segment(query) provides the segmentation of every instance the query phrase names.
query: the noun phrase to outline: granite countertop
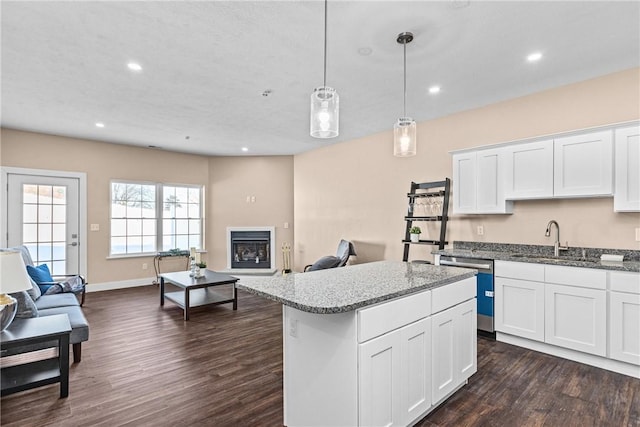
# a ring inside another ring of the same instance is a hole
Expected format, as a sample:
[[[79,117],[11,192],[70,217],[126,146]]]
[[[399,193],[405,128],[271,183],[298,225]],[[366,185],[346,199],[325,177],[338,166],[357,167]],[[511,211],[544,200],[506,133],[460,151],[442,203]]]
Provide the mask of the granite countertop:
[[[453,242],[453,248],[435,251],[432,253],[448,256],[509,261],[553,265],[633,272],[640,272],[640,261],[638,257],[639,251],[610,249],[590,248],[571,248],[566,253],[562,252],[559,257],[553,256],[553,246],[468,242]],[[620,262],[601,261],[599,256],[604,253],[624,256],[624,261]],[[583,258],[582,249],[586,252]]]
[[[463,268],[447,268],[426,264],[419,264],[396,261],[381,261],[304,273],[292,274],[285,276],[252,278],[245,280],[241,279],[236,287],[249,292],[310,313],[326,314],[346,312],[401,296],[441,286],[474,276],[475,270]]]

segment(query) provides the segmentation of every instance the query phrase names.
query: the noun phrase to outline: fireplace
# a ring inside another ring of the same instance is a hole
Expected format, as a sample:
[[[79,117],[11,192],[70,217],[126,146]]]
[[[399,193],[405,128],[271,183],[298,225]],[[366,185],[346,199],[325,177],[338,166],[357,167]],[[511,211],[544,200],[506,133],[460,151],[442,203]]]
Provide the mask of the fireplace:
[[[275,227],[227,227],[227,269],[234,270],[269,271],[275,268]]]

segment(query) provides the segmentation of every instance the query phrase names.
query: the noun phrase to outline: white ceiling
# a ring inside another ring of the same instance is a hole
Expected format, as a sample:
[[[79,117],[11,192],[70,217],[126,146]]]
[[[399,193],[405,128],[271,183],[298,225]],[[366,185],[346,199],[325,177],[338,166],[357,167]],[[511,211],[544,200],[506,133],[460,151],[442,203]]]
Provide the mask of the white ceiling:
[[[323,1],[128,1],[38,1],[2,1],[1,126],[52,134],[209,155],[243,155],[239,148],[249,147],[248,155],[294,154],[391,129],[402,112],[402,46],[395,42],[398,33],[411,30],[416,38],[407,47],[407,114],[419,122],[640,65],[640,2],[582,1],[561,2],[413,1],[330,1],[328,5],[328,58],[327,85],[335,88],[340,96],[340,137],[326,141],[309,137],[309,97],[314,88],[323,84]],[[528,63],[524,57],[537,49],[545,55],[537,64]],[[126,66],[132,60],[142,65],[142,72],[132,73]],[[434,84],[442,87],[440,94],[430,95],[427,89]],[[369,56],[359,53],[361,49],[371,49]],[[95,122],[104,122],[105,128],[96,128]]]

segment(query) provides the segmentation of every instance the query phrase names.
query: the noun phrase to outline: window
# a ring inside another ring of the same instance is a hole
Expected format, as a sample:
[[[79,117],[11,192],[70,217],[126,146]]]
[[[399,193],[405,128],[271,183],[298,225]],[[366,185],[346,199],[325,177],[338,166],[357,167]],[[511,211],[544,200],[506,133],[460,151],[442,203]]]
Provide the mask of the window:
[[[115,256],[124,255],[157,253],[159,247],[164,251],[172,249],[187,249],[191,247],[202,248],[202,186],[187,186],[146,183],[120,182],[112,181],[111,186],[111,245],[110,254]]]
[[[163,205],[162,246],[163,250],[167,250],[175,248],[188,249],[192,247],[201,248],[201,232],[202,228],[200,195],[202,189],[191,187],[163,186]]]

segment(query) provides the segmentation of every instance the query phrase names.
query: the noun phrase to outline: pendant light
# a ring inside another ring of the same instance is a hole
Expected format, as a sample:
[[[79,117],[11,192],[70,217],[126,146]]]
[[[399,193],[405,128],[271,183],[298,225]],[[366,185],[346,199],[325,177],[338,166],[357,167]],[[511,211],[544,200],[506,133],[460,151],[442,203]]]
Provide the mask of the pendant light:
[[[417,128],[414,120],[406,116],[406,45],[414,39],[412,32],[402,32],[397,37],[397,42],[403,45],[404,53],[404,91],[403,114],[394,125],[394,156],[401,157],[407,157],[416,155],[417,138],[416,133]]]
[[[325,0],[324,19],[324,77],[323,86],[315,88],[311,96],[310,125],[310,136],[317,138],[330,138],[337,137],[339,133],[339,95],[334,89],[326,86],[327,50],[327,0]]]

